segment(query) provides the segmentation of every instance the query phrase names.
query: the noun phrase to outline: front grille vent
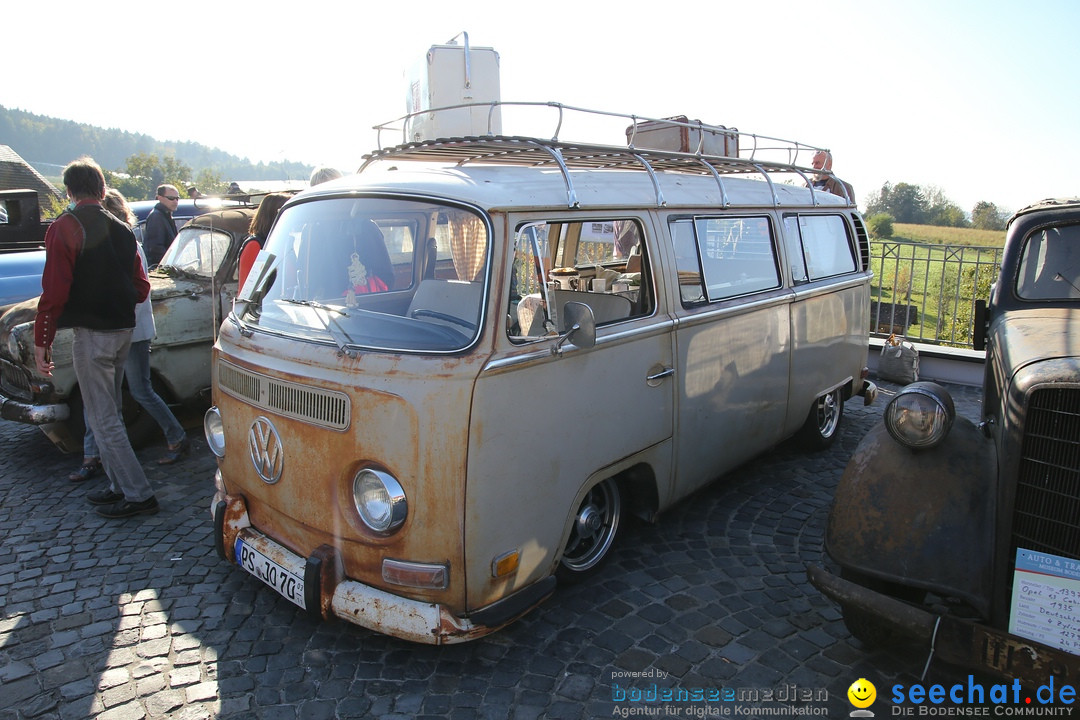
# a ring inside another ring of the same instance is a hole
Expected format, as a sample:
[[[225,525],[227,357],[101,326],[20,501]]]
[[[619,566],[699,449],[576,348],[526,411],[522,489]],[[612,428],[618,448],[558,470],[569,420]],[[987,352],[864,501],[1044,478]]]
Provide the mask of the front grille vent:
[[[28,374],[21,368],[6,360],[0,360],[0,386],[10,397],[26,401],[32,401],[32,391],[30,387]]]
[[[218,384],[223,391],[255,406],[288,417],[338,431],[345,431],[350,426],[351,408],[348,396],[342,393],[280,380],[241,368],[225,361],[218,361]]]
[[[1025,429],[1014,508],[1013,529],[1013,550],[1019,547],[1080,559],[1080,388],[1040,388],[1031,393],[1025,419]]]

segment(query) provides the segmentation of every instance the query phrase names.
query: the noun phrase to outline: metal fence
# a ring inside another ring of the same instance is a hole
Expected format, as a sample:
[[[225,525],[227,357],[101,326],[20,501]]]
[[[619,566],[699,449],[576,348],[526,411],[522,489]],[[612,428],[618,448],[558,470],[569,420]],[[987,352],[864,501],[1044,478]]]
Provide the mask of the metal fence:
[[[874,271],[870,324],[870,336],[886,337],[893,334],[923,343],[972,349],[972,339],[975,299],[989,299],[990,287],[999,275],[1002,248],[954,245],[934,245],[889,241],[871,241],[871,267]]]

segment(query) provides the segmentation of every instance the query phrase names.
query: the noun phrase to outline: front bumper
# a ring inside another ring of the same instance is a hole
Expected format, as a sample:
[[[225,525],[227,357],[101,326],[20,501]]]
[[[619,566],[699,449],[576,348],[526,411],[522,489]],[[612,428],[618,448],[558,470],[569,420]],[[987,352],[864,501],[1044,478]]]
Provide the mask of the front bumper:
[[[844,607],[856,608],[911,638],[912,642],[924,645],[932,655],[952,664],[985,671],[1007,679],[1019,679],[1026,687],[1037,687],[1045,684],[1052,677],[1061,682],[1075,685],[1080,675],[1080,656],[990,627],[946,615],[938,615],[843,579],[817,566],[809,566],[807,571],[810,582],[824,594]]]
[[[442,604],[411,600],[344,577],[335,549],[327,544],[319,547],[307,559],[298,555],[252,527],[243,497],[218,493],[214,499],[215,540],[219,555],[228,562],[238,564],[235,554],[236,539],[304,577],[304,596],[307,613],[319,619],[339,618],[374,631],[415,642],[440,645],[461,642],[477,638],[499,629],[547,597],[554,590],[554,578],[539,582],[467,618],[457,616]]]
[[[69,406],[65,403],[37,404],[16,399],[0,393],[0,418],[32,425],[43,425],[62,422],[68,420],[70,416]]]

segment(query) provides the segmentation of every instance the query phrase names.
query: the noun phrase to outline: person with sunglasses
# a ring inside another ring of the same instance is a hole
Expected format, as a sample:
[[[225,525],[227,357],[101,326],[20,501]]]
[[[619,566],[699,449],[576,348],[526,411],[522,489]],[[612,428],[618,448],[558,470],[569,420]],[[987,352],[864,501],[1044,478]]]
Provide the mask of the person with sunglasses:
[[[178,189],[174,185],[165,184],[157,188],[157,204],[148,216],[146,222],[143,240],[143,247],[148,265],[152,267],[158,264],[171,244],[177,233],[177,229],[171,214],[176,210],[179,203],[180,197]]]

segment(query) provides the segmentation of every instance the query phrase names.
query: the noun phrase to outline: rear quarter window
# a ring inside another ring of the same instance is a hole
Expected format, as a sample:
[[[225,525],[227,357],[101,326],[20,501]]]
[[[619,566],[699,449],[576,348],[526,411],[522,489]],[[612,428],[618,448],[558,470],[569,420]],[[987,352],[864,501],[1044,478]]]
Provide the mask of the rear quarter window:
[[[856,271],[857,266],[850,236],[843,218],[837,215],[788,215],[784,217],[786,246],[790,272],[796,284],[835,276]]]

